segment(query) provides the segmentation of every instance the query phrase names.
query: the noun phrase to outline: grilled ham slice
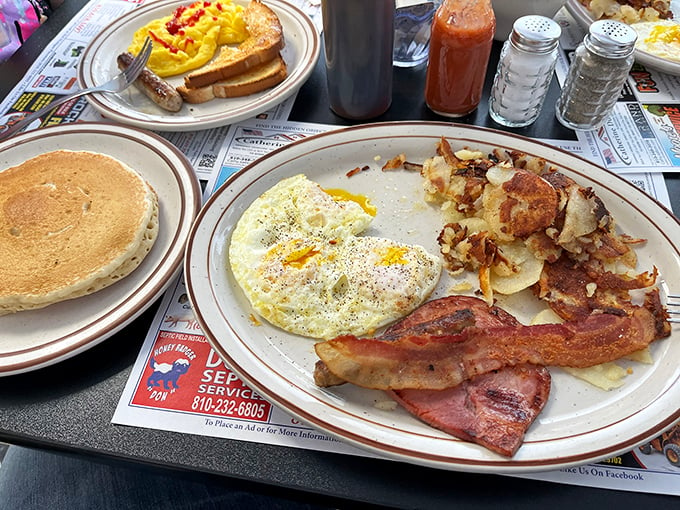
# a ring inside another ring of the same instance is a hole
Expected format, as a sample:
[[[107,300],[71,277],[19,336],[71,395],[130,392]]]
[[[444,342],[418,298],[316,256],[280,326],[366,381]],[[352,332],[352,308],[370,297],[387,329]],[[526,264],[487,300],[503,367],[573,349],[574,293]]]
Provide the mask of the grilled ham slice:
[[[526,364],[515,367],[508,367],[475,377],[452,388],[441,390],[421,390],[407,389],[390,391],[391,396],[408,411],[429,425],[463,440],[476,443],[504,456],[512,456],[522,444],[526,432],[547,402],[551,386],[550,372],[544,367]],[[497,306],[488,306],[485,301],[474,297],[453,296],[430,301],[390,328],[382,338],[395,338],[406,331],[425,330],[433,333],[437,331],[432,325],[441,324],[446,317],[451,326],[455,321],[450,317],[458,317],[457,328],[461,330],[468,321],[463,319],[466,313],[472,314],[474,326],[481,329],[503,326],[516,326],[520,324],[514,316]]]
[[[476,443],[504,456],[512,456],[521,446],[526,432],[547,402],[551,384],[550,372],[545,367],[523,364],[480,375],[453,388],[441,390],[423,390],[403,389],[390,392],[397,402],[427,424],[463,440]]]

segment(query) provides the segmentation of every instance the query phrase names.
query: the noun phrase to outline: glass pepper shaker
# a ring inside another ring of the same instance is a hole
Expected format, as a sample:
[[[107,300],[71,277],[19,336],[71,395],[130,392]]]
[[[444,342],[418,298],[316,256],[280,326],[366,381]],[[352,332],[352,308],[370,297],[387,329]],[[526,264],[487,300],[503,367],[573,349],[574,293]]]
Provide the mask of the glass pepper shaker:
[[[569,128],[576,130],[598,129],[610,113],[619,97],[622,88],[626,80],[634,61],[634,50],[637,34],[633,28],[621,22],[610,20],[599,20],[590,25],[589,32],[576,50],[564,85],[556,106],[556,116],[560,123]]]
[[[528,15],[517,19],[509,36],[502,49],[489,100],[489,114],[493,120],[502,125],[510,127],[522,127],[533,123],[540,113],[551,81],[557,57],[559,39],[561,34],[561,29],[558,23],[547,17],[535,15]]]

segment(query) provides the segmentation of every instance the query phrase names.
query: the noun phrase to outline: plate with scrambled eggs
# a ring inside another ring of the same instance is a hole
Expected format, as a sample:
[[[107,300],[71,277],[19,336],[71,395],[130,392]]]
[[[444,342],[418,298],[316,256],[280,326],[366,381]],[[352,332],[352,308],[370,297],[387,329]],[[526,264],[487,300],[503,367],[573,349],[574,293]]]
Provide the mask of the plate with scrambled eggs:
[[[477,287],[475,274],[453,277],[430,262],[440,254],[437,239],[443,225],[442,204],[427,202],[422,175],[415,169],[397,168],[383,170],[384,165],[401,154],[415,166],[433,156],[442,135],[456,152],[466,147],[490,153],[495,149],[515,150],[541,158],[584,186],[591,187],[608,206],[622,231],[649,240],[637,250],[640,267],[658,267],[666,293],[675,293],[680,276],[680,223],[665,208],[627,181],[575,155],[517,135],[487,129],[436,122],[397,122],[355,126],[308,137],[271,152],[234,175],[207,200],[191,230],[185,260],[185,282],[194,315],[215,351],[250,387],[292,417],[329,434],[317,443],[319,449],[359,447],[376,454],[411,463],[452,470],[515,473],[546,470],[599,460],[630,450],[680,417],[676,404],[680,394],[680,367],[671,361],[680,356],[677,326],[669,337],[651,345],[654,363],[633,365],[624,385],[606,392],[552,367],[553,395],[528,432],[522,446],[512,458],[503,457],[483,447],[461,441],[412,417],[385,393],[348,384],[332,387],[318,387],[314,381],[315,342],[338,333],[325,328],[357,326],[369,331],[381,327],[361,312],[371,309],[376,317],[398,303],[393,295],[433,299],[453,294],[471,295]],[[511,296],[500,296],[497,304],[528,325],[544,305],[527,289]],[[345,306],[344,296],[361,305],[362,310]],[[339,438],[344,444],[330,443],[329,438]]]
[[[588,9],[581,0],[568,0],[565,5],[569,13],[586,29],[594,19],[609,18],[624,22],[634,28],[638,34],[635,53],[636,61],[646,67],[674,75],[680,75],[680,8],[677,0],[665,0],[674,19],[661,19],[664,14],[651,7],[637,10],[627,5],[622,5],[614,0],[592,0]]]
[[[223,0],[201,3],[199,12],[190,11],[193,5],[190,0],[164,0],[145,5],[117,19],[94,38],[83,54],[78,71],[78,79],[81,87],[89,87],[104,83],[119,72],[116,56],[133,48],[142,28],[153,27],[156,34],[162,34],[154,42],[154,51],[148,66],[175,88],[183,83],[185,75],[209,63],[221,48],[237,47],[247,35],[246,27],[240,15],[250,0]],[[103,116],[119,122],[157,131],[183,131],[213,128],[247,119],[271,109],[295,94],[312,72],[320,54],[320,38],[312,20],[298,8],[282,0],[269,0],[266,5],[273,10],[280,21],[285,42],[281,55],[287,66],[287,77],[275,87],[242,97],[218,98],[198,104],[184,103],[177,113],[165,111],[134,86],[118,94],[95,94],[88,96],[88,100]],[[185,9],[197,22],[166,28],[173,23],[173,14]]]

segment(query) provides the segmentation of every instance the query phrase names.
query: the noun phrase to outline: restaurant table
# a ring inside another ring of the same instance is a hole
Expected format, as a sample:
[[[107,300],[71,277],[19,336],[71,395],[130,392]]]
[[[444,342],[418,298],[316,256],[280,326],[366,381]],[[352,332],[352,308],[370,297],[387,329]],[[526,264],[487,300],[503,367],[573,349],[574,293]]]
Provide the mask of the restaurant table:
[[[90,350],[52,366],[23,374],[0,378],[0,441],[55,450],[115,464],[141,463],[153,470],[171,471],[174,476],[214,478],[221,477],[239,481],[255,490],[277,493],[340,508],[356,508],[359,503],[400,508],[553,508],[645,508],[677,504],[678,500],[672,496],[621,491],[554,483],[494,474],[468,473],[435,469],[401,462],[127,426],[113,425],[111,419],[157,308],[157,302],[130,325]],[[21,78],[44,47],[79,10],[87,0],[67,0],[27,41],[8,62],[1,65],[0,97],[4,97]],[[395,69],[392,106],[385,114],[370,121],[429,120],[447,120],[432,113],[423,102],[425,68]],[[312,75],[299,92],[289,120],[339,125],[358,124],[336,116],[329,110],[326,92],[325,68],[323,54]],[[560,87],[554,79],[541,116],[533,126],[511,131],[531,137],[576,140],[574,133],[564,128],[555,120],[553,107]],[[494,128],[500,128],[487,116],[486,95],[477,110],[455,122]],[[673,206],[678,212],[680,184],[676,174],[665,176]],[[487,94],[501,45],[495,43],[485,88]]]

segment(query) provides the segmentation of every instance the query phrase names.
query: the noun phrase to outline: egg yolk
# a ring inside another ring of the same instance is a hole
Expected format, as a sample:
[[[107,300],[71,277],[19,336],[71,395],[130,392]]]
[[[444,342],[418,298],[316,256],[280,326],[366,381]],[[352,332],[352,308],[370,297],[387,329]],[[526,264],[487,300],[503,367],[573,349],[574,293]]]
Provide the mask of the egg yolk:
[[[375,217],[377,213],[377,207],[371,204],[369,198],[363,195],[353,194],[343,189],[337,189],[324,189],[325,192],[332,196],[335,201],[353,201],[360,205],[364,211],[371,216]]]
[[[645,42],[652,43],[658,42],[673,43],[680,43],[680,24],[672,26],[657,26],[653,28],[649,36]]]
[[[311,259],[316,255],[320,254],[318,251],[313,249],[313,247],[308,246],[293,252],[287,255],[284,259],[284,263],[293,267],[301,268]]]
[[[398,264],[408,264],[408,260],[403,257],[408,251],[407,247],[399,246],[391,246],[379,252],[380,260],[380,265],[387,266]]]
[[[284,264],[299,269],[305,266],[311,260],[320,253],[313,244],[309,244],[302,239],[293,239],[283,243],[275,245],[266,253],[265,260],[279,260]]]
[[[199,68],[211,60],[220,45],[242,43],[248,36],[246,25],[242,15],[244,7],[232,3],[231,0],[221,0],[216,2],[205,1],[193,3],[187,6],[180,6],[169,16],[153,20],[136,31],[128,51],[134,54],[139,52],[147,36],[151,37],[153,44],[152,52],[146,66],[161,77],[169,77]]]

